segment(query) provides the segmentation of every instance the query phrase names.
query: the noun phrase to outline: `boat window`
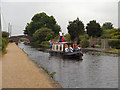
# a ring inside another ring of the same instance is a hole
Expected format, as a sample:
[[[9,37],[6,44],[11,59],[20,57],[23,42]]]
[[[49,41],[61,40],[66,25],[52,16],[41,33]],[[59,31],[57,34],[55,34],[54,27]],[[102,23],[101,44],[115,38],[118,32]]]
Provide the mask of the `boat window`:
[[[60,51],[62,51],[62,45],[60,45]]]
[[[56,50],[58,50],[58,45],[56,45]]]

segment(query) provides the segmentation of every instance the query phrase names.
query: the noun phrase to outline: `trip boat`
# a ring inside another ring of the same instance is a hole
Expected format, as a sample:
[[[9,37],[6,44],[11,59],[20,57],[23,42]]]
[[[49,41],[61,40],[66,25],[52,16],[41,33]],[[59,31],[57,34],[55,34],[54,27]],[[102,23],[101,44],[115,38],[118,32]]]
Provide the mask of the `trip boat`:
[[[57,55],[62,56],[68,58],[77,58],[82,59],[83,54],[82,51],[78,50],[75,50],[74,43],[62,42],[54,42],[52,45],[51,50],[49,50],[50,54],[53,55]],[[65,45],[66,45],[70,46],[69,45],[73,48],[73,52],[68,51],[70,52],[65,52]]]

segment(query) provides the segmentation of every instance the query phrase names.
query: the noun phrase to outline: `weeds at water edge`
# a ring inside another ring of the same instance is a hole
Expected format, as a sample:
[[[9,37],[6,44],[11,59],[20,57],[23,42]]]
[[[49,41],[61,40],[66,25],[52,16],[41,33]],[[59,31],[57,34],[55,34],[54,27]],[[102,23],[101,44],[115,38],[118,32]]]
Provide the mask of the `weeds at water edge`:
[[[54,78],[54,75],[57,73],[55,72],[49,73],[48,69],[41,66],[42,69],[52,78]]]

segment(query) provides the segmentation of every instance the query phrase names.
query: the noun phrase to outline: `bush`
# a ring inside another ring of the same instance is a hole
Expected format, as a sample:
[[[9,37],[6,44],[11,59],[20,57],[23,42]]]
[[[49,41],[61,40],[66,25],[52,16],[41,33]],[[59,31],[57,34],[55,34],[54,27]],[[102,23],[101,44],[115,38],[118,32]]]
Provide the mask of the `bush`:
[[[2,37],[7,38],[9,37],[9,33],[4,31],[2,33]]]
[[[41,43],[43,41],[47,41],[53,39],[54,33],[51,29],[47,28],[40,28],[42,29],[38,29],[33,35],[33,37],[35,41],[39,41]]]
[[[83,41],[82,39],[80,43],[82,47],[82,48],[86,48],[89,47],[89,41],[87,39],[83,39]]]
[[[8,43],[8,39],[4,38],[2,38],[2,52],[3,52],[7,51],[5,50]]]
[[[41,43],[38,41],[33,42],[34,45],[37,45]]]
[[[120,40],[111,40],[108,42],[109,43],[107,44],[113,48],[120,49]]]
[[[89,39],[89,36],[86,34],[82,35],[81,36],[80,34],[79,39]]]
[[[41,45],[49,45],[49,42],[47,41],[43,41],[42,40]]]
[[[64,38],[66,42],[67,41],[70,42],[70,34],[65,34]]]

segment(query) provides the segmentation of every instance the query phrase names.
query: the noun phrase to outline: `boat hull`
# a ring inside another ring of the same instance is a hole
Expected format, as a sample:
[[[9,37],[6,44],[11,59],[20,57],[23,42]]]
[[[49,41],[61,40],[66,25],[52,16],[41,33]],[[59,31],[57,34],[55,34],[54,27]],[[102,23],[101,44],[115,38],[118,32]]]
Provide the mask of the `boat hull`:
[[[50,51],[48,52],[52,55],[56,55],[54,56],[58,55],[56,56],[61,56],[65,58],[77,58],[82,59],[83,54],[81,54],[83,53],[79,51],[77,52],[58,52],[54,51]]]

